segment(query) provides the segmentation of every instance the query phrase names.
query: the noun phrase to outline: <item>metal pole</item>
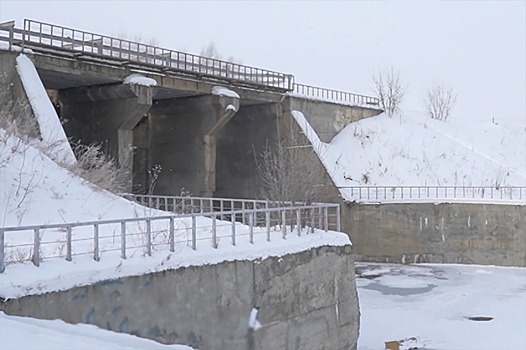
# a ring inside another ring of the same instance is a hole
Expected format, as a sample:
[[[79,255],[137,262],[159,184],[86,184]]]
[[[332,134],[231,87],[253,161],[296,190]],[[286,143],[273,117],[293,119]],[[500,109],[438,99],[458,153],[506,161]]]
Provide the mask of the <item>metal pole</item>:
[[[212,246],[217,249],[218,245],[217,240],[216,223],[216,217],[214,214],[212,217]]]
[[[66,238],[66,260],[68,261],[72,261],[72,241],[71,243],[72,237],[72,227],[70,226],[67,227]]]
[[[100,258],[99,253],[99,226],[98,224],[94,224],[94,259],[95,261],[99,261]]]
[[[40,262],[40,238],[39,229],[37,228],[35,229],[34,230],[34,249],[33,260],[33,264],[38,267]]]
[[[176,251],[175,250],[175,236],[174,223],[174,219],[175,218],[171,217],[169,223],[169,250],[172,252]],[[174,207],[175,209],[175,204]]]
[[[286,211],[284,210],[282,210],[282,235],[283,239],[286,239]]]
[[[297,209],[296,212],[296,217],[297,235],[300,236],[301,234],[301,216],[300,209]]]
[[[232,245],[236,246],[236,242],[235,225],[236,227],[235,218],[235,213],[233,212],[233,208],[230,209],[232,209],[231,220],[231,239]]]
[[[341,232],[341,208],[339,203],[337,206],[337,231],[340,232]]]
[[[126,259],[126,222],[122,221],[124,222],[121,222],[121,257],[122,259]]]
[[[194,215],[192,215],[192,249],[195,250],[196,250],[196,216]]]
[[[249,231],[250,243],[252,244],[254,243],[253,238],[253,234],[254,234],[253,230],[254,218],[254,213],[250,213],[249,216]]]
[[[267,211],[265,213],[266,229],[267,237],[267,241],[270,241],[270,212],[267,207]],[[268,203],[267,204],[268,206]]]
[[[328,216],[328,208],[326,205],[324,208],[324,228],[327,233],[328,229],[328,221],[329,223]]]
[[[146,247],[148,256],[151,256],[152,241],[151,232],[151,221],[150,219],[146,219],[146,227],[147,243],[147,247]]]

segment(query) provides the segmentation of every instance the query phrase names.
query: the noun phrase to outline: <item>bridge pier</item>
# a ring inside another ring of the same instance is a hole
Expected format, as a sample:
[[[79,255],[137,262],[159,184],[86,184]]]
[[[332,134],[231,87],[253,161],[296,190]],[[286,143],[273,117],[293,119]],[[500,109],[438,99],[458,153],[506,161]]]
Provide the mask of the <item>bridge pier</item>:
[[[67,122],[63,125],[67,135],[81,141],[84,144],[89,144],[94,142],[102,144],[108,154],[119,162],[120,166],[127,170],[127,191],[132,191],[133,164],[132,159],[134,144],[133,130],[150,108],[152,104],[153,91],[151,87],[134,84],[125,85],[124,84],[104,86],[83,87],[59,91],[59,96],[62,107],[61,116]]]
[[[239,98],[230,96],[212,95],[201,95],[203,96],[160,100],[155,102],[150,111],[149,116],[149,168],[159,164],[163,170],[153,192],[167,194],[179,194],[183,188],[194,195],[212,196],[216,189],[216,180],[217,138],[239,108]]]

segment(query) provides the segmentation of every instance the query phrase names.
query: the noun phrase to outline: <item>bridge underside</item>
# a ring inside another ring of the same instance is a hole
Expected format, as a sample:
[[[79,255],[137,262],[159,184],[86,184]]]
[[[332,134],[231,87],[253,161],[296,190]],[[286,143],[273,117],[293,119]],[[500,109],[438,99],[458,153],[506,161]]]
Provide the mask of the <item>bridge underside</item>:
[[[278,89],[259,89],[235,82],[151,68],[145,69],[132,65],[107,60],[88,58],[81,55],[59,55],[39,52],[30,56],[57,110],[69,138],[85,144],[95,142],[103,145],[103,149],[129,171],[128,191],[138,193],[157,193],[177,195],[184,191],[193,195],[251,198],[259,197],[262,183],[256,167],[263,151],[286,137],[287,131],[295,122],[291,112],[296,109],[302,112],[324,142],[328,142],[346,125],[353,121],[378,114],[381,110],[308,99],[289,95]],[[122,80],[134,73],[156,80],[156,86],[124,85]],[[238,94],[215,95],[211,92],[215,86],[222,86]],[[155,186],[151,171],[156,165],[162,169]],[[313,167],[323,167],[311,149],[305,151],[311,153]],[[332,186],[330,198],[337,198],[336,191],[326,173],[324,182]],[[5,51],[5,60],[10,55],[14,67],[14,54]]]

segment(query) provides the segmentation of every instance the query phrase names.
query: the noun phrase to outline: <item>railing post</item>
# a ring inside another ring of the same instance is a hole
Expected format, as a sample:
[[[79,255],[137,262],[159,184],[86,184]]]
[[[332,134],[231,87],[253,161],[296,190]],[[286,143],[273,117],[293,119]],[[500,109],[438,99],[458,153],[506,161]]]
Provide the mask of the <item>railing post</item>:
[[[149,256],[151,256],[152,241],[151,232],[151,221],[150,219],[146,219],[146,226],[147,244],[146,251]]]
[[[176,251],[175,250],[175,235],[174,222],[174,218],[172,217],[170,217],[169,222],[169,250],[172,252]],[[174,207],[175,209],[175,204]]]
[[[324,228],[327,233],[328,229],[328,222],[329,224],[328,215],[328,208],[326,205],[324,208]]]
[[[337,206],[337,231],[340,232],[341,232],[341,208],[339,203]]]
[[[99,226],[98,224],[94,224],[94,259],[95,261],[99,261],[100,257],[99,250]]]
[[[122,259],[126,259],[126,222],[122,221],[121,224],[121,257]]]
[[[33,264],[38,267],[40,263],[40,235],[39,228],[35,228],[37,229],[34,229],[34,245],[33,260]]]
[[[212,218],[212,244],[213,248],[218,248],[217,236],[216,225],[216,215],[213,215]]]
[[[254,222],[254,214],[253,212],[249,214],[249,235],[250,243],[252,244],[254,243],[253,238],[254,232],[253,228]]]
[[[66,236],[66,260],[68,261],[72,261],[72,227],[70,226],[67,227]]]
[[[299,236],[301,236],[301,213],[299,207],[296,211],[296,216],[297,234]]]
[[[285,209],[281,211],[282,221],[282,238],[285,239],[286,239],[286,211]]]
[[[192,243],[191,245],[193,250],[196,250],[196,216],[192,214]]]
[[[231,209],[231,239],[232,245],[236,246],[236,240],[235,225],[236,227],[235,215],[236,215],[232,207]]]
[[[267,207],[267,210],[265,212],[265,221],[266,227],[267,241],[271,242],[270,241],[270,212]],[[268,206],[268,203],[267,204]]]
[[[4,229],[0,228],[0,273],[3,273],[5,270],[5,264],[4,260],[5,256],[4,247],[4,238],[5,240],[4,233]]]

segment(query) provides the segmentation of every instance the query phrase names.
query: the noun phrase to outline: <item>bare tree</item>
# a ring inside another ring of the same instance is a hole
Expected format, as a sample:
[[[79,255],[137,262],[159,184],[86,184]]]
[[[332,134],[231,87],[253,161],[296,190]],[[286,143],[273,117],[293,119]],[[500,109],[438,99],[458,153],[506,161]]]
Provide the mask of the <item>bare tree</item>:
[[[431,118],[437,120],[446,121],[450,115],[452,110],[456,103],[457,95],[452,88],[445,88],[441,85],[437,85],[432,88],[428,90],[424,102],[428,113]]]
[[[258,172],[263,183],[263,187],[261,191],[261,196],[269,201],[277,203],[282,203],[290,201],[298,201],[306,203],[311,203],[316,201],[324,185],[323,182],[324,176],[323,171],[323,167],[313,163],[313,157],[316,157],[313,152],[312,146],[302,137],[295,132],[291,131],[286,139],[278,142],[274,147],[267,146],[260,156],[260,161],[256,160]]]
[[[200,56],[201,56],[214,59],[221,59],[221,57],[214,42],[211,41],[210,43],[202,48],[200,52]]]
[[[405,90],[402,86],[399,73],[392,67],[388,70],[380,71],[375,75],[373,76],[374,86],[374,92],[380,101],[380,105],[388,116],[391,117],[397,112],[399,112],[405,94]]]

